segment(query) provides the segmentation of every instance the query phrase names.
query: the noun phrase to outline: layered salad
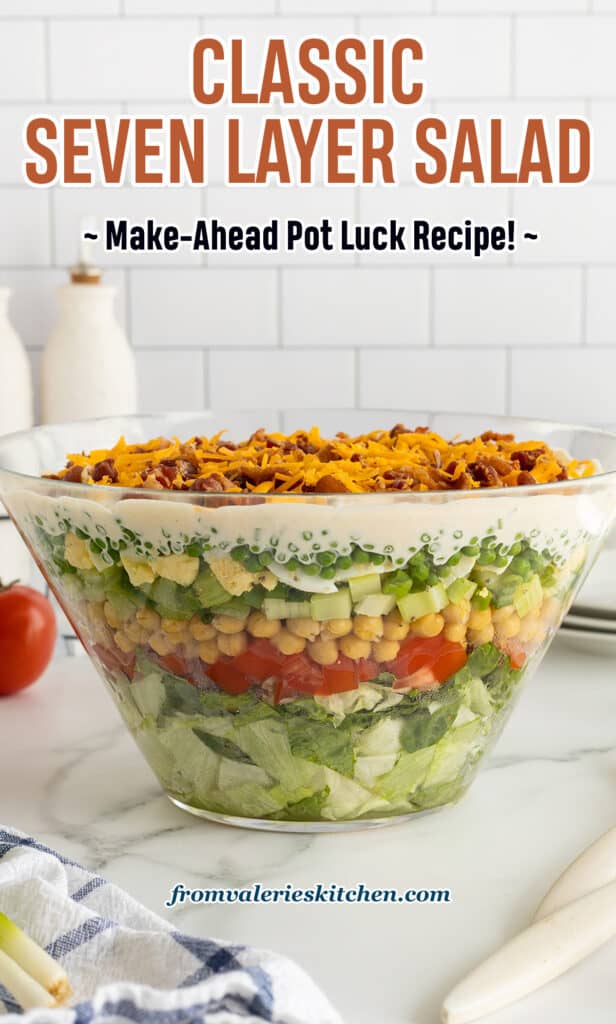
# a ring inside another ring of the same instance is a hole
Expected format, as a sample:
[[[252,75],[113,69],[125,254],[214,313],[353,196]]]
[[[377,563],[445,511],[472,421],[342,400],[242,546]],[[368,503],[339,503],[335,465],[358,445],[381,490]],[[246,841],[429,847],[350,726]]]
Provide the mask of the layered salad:
[[[129,728],[167,793],[182,806],[212,815],[284,822],[367,822],[421,811],[456,801],[468,785],[480,757],[497,735],[524,678],[560,619],[595,539],[593,522],[568,482],[592,474],[593,463],[579,463],[541,443],[493,433],[448,441],[427,429],[396,426],[392,430],[325,439],[316,428],[287,435],[259,432],[236,444],[220,436],[131,444],[122,438],[112,449],[69,455],[66,467],[50,477],[58,482],[57,495],[23,493],[20,512],[52,583],[113,694]]]

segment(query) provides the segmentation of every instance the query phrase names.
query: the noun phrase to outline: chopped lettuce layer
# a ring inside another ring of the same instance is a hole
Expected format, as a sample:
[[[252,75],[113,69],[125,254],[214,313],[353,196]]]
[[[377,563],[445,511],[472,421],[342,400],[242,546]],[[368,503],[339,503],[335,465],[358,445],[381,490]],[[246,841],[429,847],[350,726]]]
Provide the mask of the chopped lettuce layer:
[[[235,697],[218,690],[201,690],[140,655],[132,683],[119,673],[106,673],[137,743],[168,792],[186,804],[223,814],[300,821],[321,820],[340,821],[407,813],[455,801],[466,789],[476,762],[485,750],[491,735],[499,732],[503,712],[522,673],[511,668],[508,657],[490,644],[473,651],[466,666],[438,691],[404,693],[393,691],[382,677],[351,692],[315,699],[307,697],[273,706],[250,692]]]

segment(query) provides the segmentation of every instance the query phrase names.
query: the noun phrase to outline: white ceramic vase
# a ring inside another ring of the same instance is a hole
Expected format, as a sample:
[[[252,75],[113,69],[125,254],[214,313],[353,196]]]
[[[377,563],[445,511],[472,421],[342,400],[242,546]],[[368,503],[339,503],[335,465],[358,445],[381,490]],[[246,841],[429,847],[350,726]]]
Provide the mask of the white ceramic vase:
[[[31,368],[26,351],[8,316],[8,306],[11,290],[1,286],[0,291],[0,435],[30,428],[33,422],[33,394]],[[33,564],[25,546],[0,503],[0,579],[7,583],[16,578],[26,582],[30,577]]]
[[[0,435],[30,428],[33,421],[33,395],[31,369],[28,357],[24,347],[8,316],[8,305],[11,292],[9,288],[1,287],[0,292]]]
[[[137,412],[137,379],[134,353],[123,330],[114,313],[114,288],[98,283],[71,283],[59,288],[59,317],[50,337],[43,356],[41,389],[43,422],[51,423],[96,417],[130,414]]]

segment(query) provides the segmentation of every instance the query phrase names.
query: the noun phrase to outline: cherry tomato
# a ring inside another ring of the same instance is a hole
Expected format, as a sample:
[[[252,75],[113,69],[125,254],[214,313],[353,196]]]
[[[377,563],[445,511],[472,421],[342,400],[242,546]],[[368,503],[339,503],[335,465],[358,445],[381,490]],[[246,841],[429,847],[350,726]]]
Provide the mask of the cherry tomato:
[[[467,660],[466,648],[461,644],[449,641],[441,636],[430,638],[411,637],[401,645],[398,656],[385,667],[397,678],[393,685],[393,689],[430,689],[445,682],[465,665]]]
[[[28,587],[15,584],[0,590],[0,696],[12,694],[34,683],[46,668],[52,656],[56,638],[56,620],[51,604],[41,593]]]

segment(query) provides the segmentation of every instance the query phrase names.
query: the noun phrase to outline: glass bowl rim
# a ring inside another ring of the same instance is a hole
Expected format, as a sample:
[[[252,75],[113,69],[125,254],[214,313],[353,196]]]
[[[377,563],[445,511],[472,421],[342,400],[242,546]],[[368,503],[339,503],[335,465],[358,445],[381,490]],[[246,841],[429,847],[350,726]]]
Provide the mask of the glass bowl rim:
[[[334,500],[344,504],[361,499],[365,501],[393,498],[397,501],[416,502],[432,501],[436,498],[445,501],[473,497],[494,498],[543,494],[557,488],[559,493],[616,479],[616,468],[580,478],[506,487],[482,487],[474,489],[452,489],[417,491],[383,491],[355,493],[333,492],[271,493],[202,491],[197,492],[105,485],[100,486],[32,475],[5,468],[1,462],[3,445],[26,439],[51,428],[84,428],[107,421],[160,421],[168,418],[179,423],[214,414],[211,409],[175,411],[107,416],[40,425],[0,436],[0,480],[4,477],[45,486],[66,488],[70,497],[82,497],[93,489],[115,495],[118,502],[126,495],[136,499],[168,500],[194,504],[196,495],[200,499],[227,497],[229,505],[240,501],[244,504],[270,502],[312,502],[318,499]],[[611,440],[616,445],[616,432],[591,425],[504,414],[485,414],[485,418],[497,426],[516,422],[547,429],[574,431]],[[434,411],[427,414],[429,420],[439,417],[484,418],[483,412],[452,412]],[[216,410],[217,415],[225,410]]]

